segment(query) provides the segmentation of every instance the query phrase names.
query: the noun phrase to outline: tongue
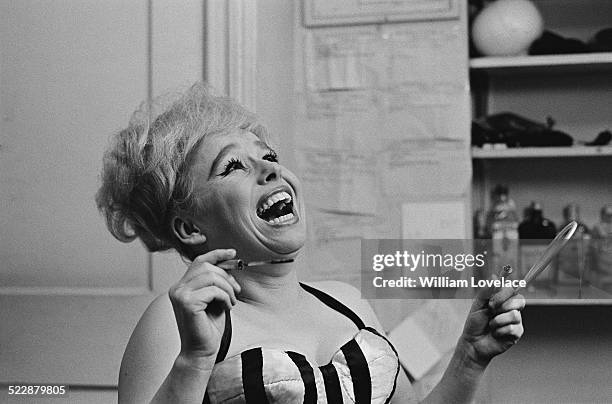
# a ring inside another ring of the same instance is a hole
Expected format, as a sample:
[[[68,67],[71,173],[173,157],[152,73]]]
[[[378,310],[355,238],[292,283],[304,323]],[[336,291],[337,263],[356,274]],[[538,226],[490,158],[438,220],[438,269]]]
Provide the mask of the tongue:
[[[271,206],[271,207],[262,214],[262,218],[265,220],[270,220],[284,215],[285,214],[290,213],[288,212],[284,212],[287,205],[284,201],[279,201]]]

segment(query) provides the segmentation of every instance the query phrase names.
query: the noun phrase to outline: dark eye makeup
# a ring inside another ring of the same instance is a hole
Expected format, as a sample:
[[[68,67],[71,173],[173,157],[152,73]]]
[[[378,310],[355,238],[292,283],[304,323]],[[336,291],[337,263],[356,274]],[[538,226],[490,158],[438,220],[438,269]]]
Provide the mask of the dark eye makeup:
[[[224,169],[218,176],[224,177],[228,175],[233,171],[239,169],[244,169],[246,168],[242,161],[236,157],[232,157],[226,164]],[[278,163],[278,155],[274,150],[270,149],[261,159],[266,160],[272,162]]]
[[[237,158],[233,157],[227,163],[222,173],[218,175],[223,177],[228,175],[229,174],[234,170],[239,169],[244,169],[245,167],[241,160]]]
[[[274,150],[270,149],[269,150],[267,154],[263,156],[263,159],[269,161],[278,163],[278,156],[276,152]]]

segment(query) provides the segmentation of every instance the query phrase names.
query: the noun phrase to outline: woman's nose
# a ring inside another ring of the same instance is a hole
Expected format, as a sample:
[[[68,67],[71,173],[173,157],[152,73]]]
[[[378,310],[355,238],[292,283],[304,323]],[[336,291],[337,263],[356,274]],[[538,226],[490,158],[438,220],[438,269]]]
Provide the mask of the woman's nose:
[[[259,184],[265,184],[272,181],[278,180],[281,176],[281,166],[277,163],[264,160],[260,162],[261,167],[261,171],[258,180]]]

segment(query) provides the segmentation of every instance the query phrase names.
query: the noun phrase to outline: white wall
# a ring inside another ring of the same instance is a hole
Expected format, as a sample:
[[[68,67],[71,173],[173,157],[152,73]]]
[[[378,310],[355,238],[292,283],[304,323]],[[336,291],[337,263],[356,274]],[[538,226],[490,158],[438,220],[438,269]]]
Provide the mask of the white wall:
[[[0,2],[0,206],[0,361],[1,402],[8,400],[4,386],[9,383],[52,383],[69,384],[74,388],[67,402],[115,402],[120,360],[131,331],[150,300],[185,267],[170,256],[150,256],[138,242],[123,245],[109,234],[94,202],[103,152],[110,134],[126,126],[132,112],[143,100],[177,86],[185,86],[203,78],[204,37],[203,32],[204,0],[175,1],[163,0],[122,1],[12,0]]]

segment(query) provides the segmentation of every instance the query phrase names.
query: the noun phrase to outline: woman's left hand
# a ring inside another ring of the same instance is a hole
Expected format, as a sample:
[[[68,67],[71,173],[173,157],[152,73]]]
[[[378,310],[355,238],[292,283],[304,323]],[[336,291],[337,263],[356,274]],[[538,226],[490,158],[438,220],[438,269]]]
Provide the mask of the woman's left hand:
[[[524,331],[520,311],[525,307],[525,298],[521,295],[516,293],[512,287],[504,288],[484,288],[479,291],[473,302],[472,307],[466,321],[463,333],[460,341],[468,356],[477,365],[486,366],[492,358],[504,352],[518,342]]]

